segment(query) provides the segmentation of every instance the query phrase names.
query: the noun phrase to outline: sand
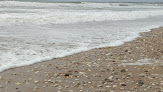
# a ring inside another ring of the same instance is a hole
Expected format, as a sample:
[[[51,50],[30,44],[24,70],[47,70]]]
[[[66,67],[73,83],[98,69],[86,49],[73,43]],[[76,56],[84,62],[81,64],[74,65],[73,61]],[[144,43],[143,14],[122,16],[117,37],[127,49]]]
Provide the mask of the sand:
[[[161,28],[153,29],[149,32],[141,33],[141,37],[140,37],[130,42],[126,42],[126,43],[120,46],[100,48],[68,56],[62,58],[58,58],[51,60],[35,64],[28,66],[10,69],[0,73],[0,92],[163,92],[163,27],[159,27]]]

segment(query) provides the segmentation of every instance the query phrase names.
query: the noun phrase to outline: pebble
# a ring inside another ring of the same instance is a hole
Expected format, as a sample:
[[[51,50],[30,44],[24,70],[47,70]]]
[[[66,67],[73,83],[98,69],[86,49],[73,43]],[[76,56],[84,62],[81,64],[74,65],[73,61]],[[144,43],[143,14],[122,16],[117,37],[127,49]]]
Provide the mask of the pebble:
[[[68,77],[73,74],[71,73],[65,73],[65,77]]]
[[[140,77],[145,77],[146,74],[140,74]]]
[[[117,85],[113,85],[113,88],[117,87]]]
[[[121,86],[126,86],[126,84],[121,84]]]
[[[124,90],[124,88],[119,88],[122,90]]]
[[[35,80],[34,83],[36,84],[40,81]]]
[[[108,79],[112,80],[113,78],[113,76],[110,76]]]
[[[110,88],[112,86],[106,85],[107,88]]]
[[[0,84],[0,88],[3,88],[2,84],[1,86]]]
[[[17,85],[18,85],[22,84],[19,82],[14,83]]]
[[[123,72],[123,73],[127,71],[124,69],[123,69],[119,72]]]
[[[113,82],[113,79],[105,78],[107,79],[104,79],[105,82]]]
[[[102,85],[98,85],[98,87],[104,87]]]
[[[139,79],[138,83],[140,86],[144,85],[144,82],[140,80]]]

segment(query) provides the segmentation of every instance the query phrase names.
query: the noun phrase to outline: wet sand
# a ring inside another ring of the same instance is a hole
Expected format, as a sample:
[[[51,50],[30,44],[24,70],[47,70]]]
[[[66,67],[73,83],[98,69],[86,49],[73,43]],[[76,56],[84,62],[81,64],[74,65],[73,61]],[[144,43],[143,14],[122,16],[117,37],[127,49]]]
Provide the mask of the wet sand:
[[[68,56],[61,58],[54,59],[49,61],[39,63],[28,66],[10,69],[0,73],[0,92],[163,92],[163,27],[159,28],[153,29],[149,32],[141,33],[141,37],[138,38],[130,42],[126,42],[126,43],[120,46],[100,48]]]

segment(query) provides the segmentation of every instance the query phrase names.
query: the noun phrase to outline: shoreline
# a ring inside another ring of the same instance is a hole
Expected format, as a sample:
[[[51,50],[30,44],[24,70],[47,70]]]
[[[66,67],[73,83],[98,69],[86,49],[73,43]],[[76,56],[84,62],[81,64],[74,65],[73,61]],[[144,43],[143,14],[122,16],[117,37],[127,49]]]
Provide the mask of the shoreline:
[[[124,91],[131,91],[135,92],[146,91],[146,92],[153,91],[163,92],[163,88],[161,88],[163,85],[163,74],[160,72],[163,72],[163,27],[159,28],[153,29],[149,32],[140,33],[141,37],[139,37],[132,41],[126,42],[119,46],[98,48],[78,53],[72,55],[37,63],[32,65],[19,67],[6,70],[0,73],[0,81],[1,79],[0,88],[0,92],[6,92],[4,91],[11,92],[55,92],[59,91],[62,92],[80,92],[91,91],[95,92]]]

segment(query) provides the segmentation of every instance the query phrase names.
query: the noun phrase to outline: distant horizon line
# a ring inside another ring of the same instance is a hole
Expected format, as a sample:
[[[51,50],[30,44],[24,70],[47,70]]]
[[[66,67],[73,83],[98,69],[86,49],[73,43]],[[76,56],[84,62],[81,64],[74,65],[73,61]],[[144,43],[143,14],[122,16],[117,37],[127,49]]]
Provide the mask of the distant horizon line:
[[[45,0],[0,0],[1,1],[17,1],[28,2],[32,1],[33,2],[49,2],[62,3],[82,3],[86,2],[91,3],[163,3],[163,1],[161,2],[156,2],[152,1],[148,2],[143,2],[131,1],[127,2],[129,1],[62,1],[64,0],[60,1],[50,0],[43,1]]]

